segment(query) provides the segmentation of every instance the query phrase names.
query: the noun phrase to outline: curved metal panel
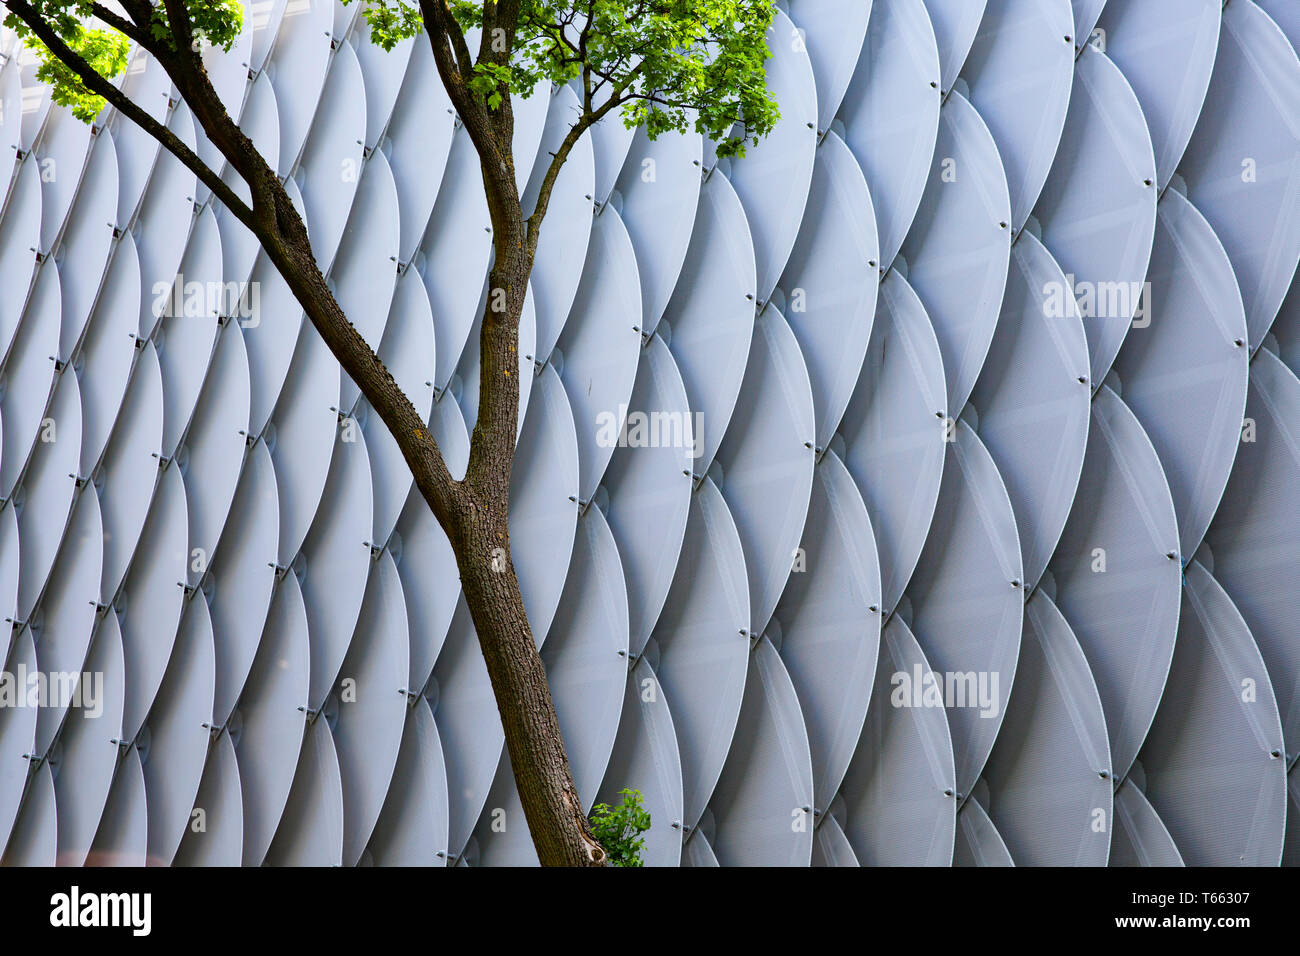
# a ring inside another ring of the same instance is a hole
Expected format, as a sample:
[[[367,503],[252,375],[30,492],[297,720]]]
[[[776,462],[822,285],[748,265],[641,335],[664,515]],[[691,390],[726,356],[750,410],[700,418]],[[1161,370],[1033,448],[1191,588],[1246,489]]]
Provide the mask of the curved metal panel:
[[[333,449],[346,422],[339,422],[338,400],[341,369],[314,328],[304,326],[290,367],[272,425],[271,454],[276,473],[280,506],[279,565],[286,568],[301,547],[310,527],[327,482]],[[368,512],[364,517],[366,530],[371,526]],[[362,440],[354,423],[352,429],[358,441]]]
[[[1178,625],[1178,590],[1181,579],[1176,518],[1166,481],[1157,456],[1136,418],[1112,389],[1102,385],[1094,398],[1088,446],[1075,502],[1050,565],[1053,600],[1069,622],[1084,651],[1101,695],[1110,739],[1113,776],[1123,780],[1146,734],[1164,688]]]
[[[584,808],[590,808],[605,771],[614,743],[627,679],[628,619],[626,589],[618,549],[603,513],[597,508],[588,508],[579,522],[568,576],[542,655],[578,796]]]
[[[780,105],[781,117],[766,139],[748,145],[746,155],[731,162],[728,172],[731,182],[744,205],[754,243],[757,272],[757,294],[760,302],[766,302],[774,289],[790,255],[806,205],[814,165],[817,140],[817,105],[814,75],[806,46],[789,18],[778,8],[768,30],[770,56],[765,64],[768,92]]]
[[[336,436],[329,474],[310,530],[305,538],[295,570],[299,575],[308,618],[311,652],[311,675],[308,701],[312,710],[320,710],[338,678],[363,605],[371,563],[372,489],[368,454],[360,429],[344,420]],[[359,854],[365,839],[355,848]]]
[[[107,125],[117,151],[119,174],[114,212],[110,217],[116,226],[130,227],[161,149],[158,140],[133,121],[114,109]],[[137,46],[129,62],[120,88],[124,94],[154,120],[164,122],[170,103],[172,81],[158,60]],[[247,77],[246,69],[241,80]]]
[[[318,718],[307,726],[292,788],[264,863],[270,866],[341,866],[344,834],[343,792],[336,750],[327,720]]]
[[[5,766],[12,769],[0,778],[0,838],[8,840],[18,817],[29,769],[29,755],[33,753],[37,727],[38,707],[0,707],[0,756]],[[36,672],[37,662],[30,628],[24,628],[13,642],[5,663],[5,670],[13,674],[24,668],[27,673]]]
[[[1083,44],[1091,38],[1099,18],[1108,0],[1071,0],[1075,24],[1074,39],[1076,49],[1081,48]]]
[[[856,867],[860,865],[842,829],[833,817],[826,816],[815,831],[811,865],[817,867]]]
[[[0,182],[9,185],[17,160],[17,154],[22,148],[22,121],[23,91],[20,66],[16,61],[11,64],[7,62],[0,70]],[[0,199],[0,210],[4,209],[4,201]],[[6,57],[10,51],[5,50]]]
[[[238,867],[241,860],[243,831],[243,815],[241,791],[236,754],[229,733],[222,733],[216,738],[210,751],[194,804],[194,812],[202,810],[202,817],[192,819],[173,859],[173,866],[215,866]]]
[[[435,346],[433,321],[426,292],[418,276],[408,271],[399,278],[378,355],[404,394],[411,400],[422,419],[429,421],[434,398],[432,382],[425,377],[434,366]],[[353,412],[359,418],[369,453],[374,493],[372,542],[379,546],[388,541],[396,525],[402,508],[413,488],[413,475],[388,427],[362,397]]]
[[[897,606],[925,543],[940,488],[945,450],[944,437],[948,428],[943,365],[938,343],[920,300],[900,274],[891,271],[882,280],[872,334],[857,387],[840,425],[846,446],[844,460],[866,502],[877,544],[881,570],[883,613],[888,614]]]
[[[591,127],[595,178],[594,203],[602,207],[609,199],[634,140],[644,133],[636,127],[628,128],[624,120],[624,110],[620,108],[603,117]],[[581,94],[580,86],[574,81],[575,93]]]
[[[121,427],[117,428],[105,451],[95,479],[95,490],[99,493],[105,536],[105,543],[101,595],[106,603],[116,594],[144,526],[159,466],[163,418],[161,375],[157,355],[152,343],[146,342],[138,360],[119,415]]]
[[[83,400],[82,446],[77,474],[83,477],[93,473],[107,444],[127,390],[135,357],[135,341],[141,292],[139,263],[134,240],[126,233],[118,242],[80,347],[77,373]]]
[[[329,706],[338,708],[334,731],[343,788],[344,827],[343,864],[356,865],[369,840],[384,803],[401,747],[403,722],[406,715],[409,641],[405,605],[401,584],[392,556],[383,551],[372,567],[352,642],[340,669]]]
[[[161,685],[172,652],[183,610],[185,570],[187,551],[187,519],[184,487],[178,469],[170,467],[161,473],[156,494],[140,537],[138,556],[127,575],[114,606],[121,619],[126,679],[126,695],[123,720],[123,740],[134,740],[144,723]]]
[[[219,334],[208,376],[178,456],[185,480],[189,513],[190,544],[187,582],[191,586],[197,585],[215,555],[222,533],[231,514],[246,450],[249,383],[247,355],[241,331],[228,324]],[[273,525],[265,531],[274,541],[279,525],[278,510],[271,516]],[[263,444],[261,454],[267,457],[268,475],[273,476],[269,468],[269,457]],[[266,557],[273,561],[275,556],[273,552]]]
[[[743,207],[726,177],[716,169],[702,187],[693,234],[678,282],[662,317],[664,336],[681,373],[691,409],[698,412],[704,427],[694,472],[701,475],[712,462],[730,420],[743,379],[754,326],[756,279],[752,241]]]
[[[846,127],[845,140],[863,169],[874,203],[882,269],[888,271],[907,234],[925,190],[939,126],[941,96],[939,92],[940,66],[934,31],[922,0],[875,0],[866,38],[839,116]]]
[[[536,867],[540,865],[527,824],[508,753],[503,752],[489,793],[477,826],[462,859],[471,866],[496,867]]]
[[[709,868],[717,868],[719,863],[703,833],[696,829],[689,836],[682,849],[681,867]]]
[[[159,324],[153,341],[158,351],[163,387],[164,425],[162,443],[163,457],[172,458],[190,423],[215,349],[220,317],[226,311],[220,300],[226,298],[222,278],[220,239],[214,215],[205,208],[195,222],[175,283],[155,283],[152,308]]]
[[[248,11],[251,30],[251,47],[248,67],[250,72],[257,72],[261,70],[272,49],[288,0],[251,0]]]
[[[595,167],[591,137],[585,134],[573,148],[554,183],[530,278],[536,312],[538,361],[545,361],[559,337],[574,301],[587,251],[592,224]],[[570,130],[574,117],[581,111],[578,99],[569,86],[559,88],[551,99],[536,165],[521,198],[524,217],[532,214],[552,156]],[[526,169],[523,159],[516,159],[516,169]]]
[[[863,865],[949,866],[952,862],[957,809],[955,765],[948,721],[943,707],[921,696],[919,707],[911,688],[930,685],[935,678],[919,645],[900,616],[892,616],[882,631],[871,701],[856,750],[844,776],[840,797],[845,802],[845,834]]]
[[[96,137],[77,196],[55,255],[55,261],[59,263],[62,307],[61,326],[58,358],[66,362],[83,333],[108,262],[114,231],[114,212],[116,207],[119,176],[117,159],[112,137]]]
[[[995,329],[1009,269],[1011,199],[996,144],[976,109],[957,92],[945,100],[929,182],[901,252],[906,261],[908,282],[924,304],[939,343],[944,362],[948,407],[955,411],[964,407],[985,359]]]
[[[18,621],[17,600],[19,586],[20,548],[16,508],[0,508],[0,620]],[[97,539],[95,545],[88,545],[86,550],[102,557],[102,542]],[[99,574],[97,570],[93,579],[97,589]],[[91,495],[94,506],[98,504],[97,498]],[[98,520],[98,507],[94,512]]]
[[[215,674],[213,631],[207,602],[197,594],[186,605],[167,672],[159,688],[143,735],[146,742],[142,755],[148,810],[148,850],[151,860],[169,866],[189,826],[209,749]]]
[[[78,499],[40,606],[37,663],[45,675],[79,673],[83,668],[96,626],[103,552],[103,535],[98,497],[87,489]],[[38,711],[36,741],[32,753],[46,756],[54,742],[69,706],[68,700],[51,700]],[[117,717],[109,722],[108,737],[121,737],[122,691],[119,678],[117,692]],[[17,525],[10,526],[11,518],[0,518],[6,528],[4,551],[18,544]],[[101,633],[110,625],[101,622],[112,616],[115,642],[121,642],[115,614],[107,614],[97,627]]]
[[[766,626],[789,575],[807,513],[814,468],[814,417],[811,384],[796,340],[778,309],[770,305],[758,318],[745,377],[731,425],[719,450],[716,464],[721,470],[721,489],[737,525],[744,548],[750,587],[750,632],[759,634]]]
[[[832,450],[827,452],[816,467],[809,509],[792,572],[773,616],[781,635],[780,655],[797,693],[808,733],[813,771],[815,809],[824,816],[852,758],[867,713],[879,649],[881,621],[880,574],[873,534],[865,505],[847,469]]]
[[[309,337],[319,343],[319,337],[313,327],[310,333],[303,331],[310,325],[292,292],[264,252],[259,255],[251,273],[248,289],[258,289],[257,300],[249,299],[249,316],[239,322],[247,350],[250,379],[249,432],[262,435],[272,417],[293,367],[297,350],[305,350],[311,346],[300,343]],[[329,404],[335,405],[338,395],[329,395]],[[317,350],[328,355],[322,343]],[[337,365],[331,354],[330,361]]]
[[[512,470],[509,511],[510,558],[517,575],[522,598],[535,641],[541,646],[559,603],[573,547],[577,517],[578,449],[573,417],[561,382],[554,369],[548,365],[537,379],[537,401],[533,402],[521,433]]]
[[[118,765],[117,772],[93,842],[86,861],[87,866],[141,867],[147,864],[147,813],[144,778],[138,750],[131,746]]]
[[[1109,865],[1114,867],[1151,866],[1184,866],[1183,859],[1162,820],[1133,781],[1129,779],[1122,784],[1114,794],[1114,832]]]
[[[276,576],[275,563],[279,524],[279,502],[273,464],[264,442],[259,441],[251,448],[231,510],[231,518],[223,532],[204,582],[204,593],[210,604],[216,652],[216,668],[213,722],[217,727],[226,725],[251,672],[261,634],[274,596]],[[195,563],[191,547],[191,570]]]
[[[386,151],[397,189],[401,214],[399,246],[399,260],[410,263],[428,226],[453,144],[454,110],[438,75],[430,43],[417,41],[412,50],[386,132],[387,146]],[[380,52],[381,57],[388,59],[390,54]]]
[[[910,625],[942,684],[941,693],[952,733],[958,794],[968,795],[986,761],[1003,721],[1016,673],[1022,634],[1023,602],[1023,574],[1018,535],[1011,504],[991,456],[964,421],[957,422],[945,461],[944,478],[929,535],[908,591],[912,609]]]
[[[608,206],[594,219],[584,269],[570,315],[555,347],[562,357],[559,374],[572,408],[579,447],[578,497],[585,502],[593,495],[618,444],[617,436],[624,429],[641,350],[641,290],[633,245],[618,213]]]
[[[240,126],[270,166],[274,169],[279,162],[280,136],[277,103],[269,76],[262,74],[250,84]],[[222,237],[223,263],[226,281],[247,282],[261,246],[254,234],[217,200],[214,204]],[[251,201],[251,192],[247,184],[230,166],[222,174],[222,181],[247,203]],[[297,186],[291,179],[284,184],[305,216],[306,209]]]
[[[813,69],[818,100],[818,131],[823,132],[829,129],[843,100],[863,48],[873,4],[872,0],[835,7],[812,0],[793,0],[788,5],[790,18],[797,27],[800,38],[808,48]]]
[[[0,497],[9,498],[27,462],[41,431],[41,422],[54,383],[61,303],[58,270],[50,262],[37,275],[31,296],[4,368],[4,389],[0,397],[0,423],[3,439],[0,455]]]
[[[941,90],[946,94],[951,87],[966,60],[981,23],[987,0],[924,0],[935,33],[940,62]]]
[[[1040,238],[1066,273],[1083,318],[1091,359],[1091,382],[1101,383],[1135,318],[1143,320],[1150,301],[1143,284],[1149,262],[1155,225],[1157,195],[1155,159],[1142,107],[1120,70],[1104,55],[1089,45],[1076,62],[1074,90],[1057,156],[1034,213],[1041,229]]]
[[[255,14],[253,3],[261,7],[267,6],[266,0],[238,0],[242,16],[241,27],[229,50],[210,44],[205,44],[202,51],[202,62],[217,95],[230,115],[238,121],[242,118],[241,109],[249,83],[249,68],[252,57]]]
[[[367,136],[367,96],[370,90],[363,81],[362,67],[350,43],[341,43],[329,69],[321,95],[322,101],[330,104],[331,121],[314,124],[305,142],[295,175],[301,188],[313,253],[322,271],[328,273],[334,261],[361,183],[367,178],[363,167]],[[365,196],[355,205],[361,215],[367,212]],[[369,310],[352,319],[371,315]]]
[[[862,172],[849,149],[835,133],[828,131],[819,146],[804,220],[779,285],[787,302],[785,312],[806,363],[813,394],[816,446],[825,449],[839,424],[857,382],[869,344],[878,295],[878,251],[872,202]]]
[[[124,668],[122,642],[116,615],[108,614],[102,618],[89,654],[84,663],[85,680],[89,677],[94,686],[82,689],[81,707],[71,709],[60,734],[57,772],[54,779],[57,805],[58,865],[81,866],[85,864],[109,796],[118,756],[124,693]]]
[[[626,788],[641,791],[643,806],[650,813],[651,826],[643,835],[645,845],[642,858],[647,866],[679,866],[682,858],[682,773],[676,733],[666,698],[660,691],[658,679],[649,661],[642,658],[630,672],[615,745],[596,800],[615,807],[622,802],[621,791]]]
[[[1223,4],[1217,0],[1108,0],[1091,41],[1119,65],[1141,103],[1152,138],[1157,170],[1157,185],[1162,191],[1172,178],[1202,112],[1216,56]]]
[[[396,267],[399,237],[399,217],[398,196],[388,163],[381,151],[372,154],[362,173],[352,214],[349,218],[331,274],[336,301],[372,350],[379,350],[396,286]],[[361,391],[348,375],[343,374],[339,410],[350,411]]]
[[[654,331],[679,279],[694,233],[700,196],[704,138],[697,132],[683,133],[667,132],[652,142],[642,128],[637,132],[616,185],[622,202],[617,207],[632,239],[640,284],[641,309],[637,323],[647,332]]]
[[[412,53],[416,45],[425,45],[431,51],[432,44],[423,44],[419,34],[399,41],[387,51],[374,42],[368,19],[361,15],[348,36],[349,43],[354,49],[365,79],[366,121],[364,142],[367,147],[375,146],[387,128],[402,87]],[[444,91],[440,81],[425,88],[431,96]],[[359,3],[352,12],[355,16],[362,8]],[[327,92],[322,99],[330,101]]]
[[[1296,627],[1300,606],[1294,583],[1300,527],[1300,511],[1294,504],[1300,489],[1300,435],[1296,434],[1300,411],[1300,380],[1272,353],[1261,348],[1252,361],[1245,418],[1232,474],[1206,539],[1212,562],[1208,567],[1227,592],[1245,620],[1270,672],[1286,734],[1287,766],[1292,766],[1300,752],[1300,637]]]
[[[1011,267],[999,320],[983,370],[970,397],[978,418],[978,434],[1000,471],[1015,513],[1027,590],[1038,583],[1069,515],[1085,456],[1090,412],[1089,359],[1085,331],[1064,273],[1040,242],[1028,232],[1020,234],[1012,248]]]
[[[434,383],[438,391],[445,389],[457,365],[477,315],[477,309],[492,250],[491,228],[478,157],[468,134],[462,132],[453,137],[446,165],[443,187],[433,208],[416,263],[426,287],[435,323],[435,337],[438,344]]]
[[[1030,214],[1048,176],[1062,134],[1071,95],[1074,68],[1073,23],[1068,0],[1006,0],[988,6],[962,70],[969,100],[989,127],[1004,166],[1011,202],[1011,228],[1018,233]]]
[[[446,772],[437,728],[427,701],[419,696],[408,710],[399,753],[387,796],[366,848],[365,856],[377,866],[444,866],[447,858],[448,793]]]
[[[28,867],[53,867],[57,860],[57,807],[52,772],[48,764],[43,764],[31,777],[23,805],[8,844],[5,848],[0,865]]]
[[[953,863],[955,867],[1006,867],[1015,865],[1005,844],[988,815],[974,797],[970,797],[963,805],[957,817],[958,822]]]
[[[666,344],[655,334],[643,350],[630,402],[632,410],[623,432],[617,438],[622,446],[613,457],[604,479],[609,502],[606,514],[622,558],[628,593],[631,654],[640,655],[658,619],[671,586],[690,507],[692,441],[699,431],[688,407],[684,385]]]
[[[1247,329],[1241,298],[1230,261],[1208,223],[1180,193],[1168,191],[1159,204],[1156,236],[1148,278],[1151,290],[1149,326],[1133,327],[1114,365],[1122,383],[1125,402],[1134,411],[1161,458],[1178,518],[1181,555],[1193,555],[1210,523],[1226,485],[1240,440],[1248,380]]]
[[[74,117],[68,106],[54,105],[32,150],[32,159],[42,171],[41,186],[43,195],[40,246],[42,252],[52,252],[63,231],[76,196],[92,143],[90,125]]]
[[[18,512],[18,534],[21,544],[17,620],[27,620],[47,582],[72,508],[77,483],[76,470],[81,441],[81,399],[75,375],[65,375],[60,378],[22,482],[14,492]]]
[[[539,152],[549,114],[549,109],[552,97],[546,83],[538,83],[534,89],[525,96],[515,92],[511,96],[514,125],[514,133],[512,143],[512,153],[515,159],[516,182],[520,196],[524,195]]]
[[[250,866],[262,865],[290,794],[303,742],[309,680],[309,638],[306,612],[296,575],[287,574],[280,580],[273,597],[257,653],[235,711],[227,721],[236,747],[244,818],[242,862]]]
[[[1039,591],[1025,604],[1025,635],[1005,720],[983,773],[989,812],[1013,855],[1022,865],[1105,866],[1110,853],[1113,798],[1108,739],[1102,705],[1086,659],[1066,620],[1044,592]]]
[[[161,149],[132,230],[140,262],[142,286],[145,292],[141,302],[139,333],[142,338],[151,338],[161,316],[153,310],[153,302],[159,291],[158,284],[170,288],[181,264],[186,245],[179,237],[187,235],[191,226],[197,176],[169,151]],[[166,127],[188,147],[195,149],[195,125],[189,108],[182,102],[173,111]]]
[[[334,4],[318,0],[294,0],[286,4],[273,0],[282,13],[276,31],[276,39],[265,68],[276,90],[281,134],[281,151],[276,173],[282,177],[290,173],[297,161],[308,133],[325,85],[332,47],[331,32]],[[254,37],[254,56],[256,61],[258,50],[258,37]]]
[[[9,192],[0,229],[6,240],[0,244],[0,281],[8,292],[0,298],[0,356],[7,356],[20,324],[37,261],[42,202],[39,168],[36,162],[24,162],[19,168]],[[133,312],[131,325],[134,332],[135,320]]]
[[[1223,589],[1197,560],[1187,565],[1179,630],[1165,696],[1139,757],[1145,776],[1145,794],[1167,825],[1188,865],[1279,865],[1282,854],[1287,804],[1283,736],[1278,710],[1264,662],[1246,624]]]
[[[753,651],[740,717],[730,753],[708,807],[717,826],[710,842],[723,866],[807,865],[811,862],[813,819],[813,776],[808,740],[795,689],[775,647],[763,636]]]
[[[1225,6],[1217,56],[1201,116],[1179,168],[1189,197],[1220,237],[1236,272],[1245,308],[1251,348],[1257,347],[1275,318],[1300,261],[1300,206],[1294,198],[1300,186],[1300,124],[1300,60],[1280,28],[1251,1]]]
[[[35,74],[40,62],[39,57],[29,48],[22,44],[8,27],[2,29],[13,38],[9,55],[20,65],[22,86],[31,91],[23,103],[20,145],[23,150],[30,149],[40,134],[52,107],[52,98],[50,88],[36,80]]]
[[[669,702],[678,739],[684,791],[684,827],[694,828],[701,818],[726,759],[742,704],[749,658],[748,626],[749,612],[748,584],[741,541],[727,506],[715,484],[707,477],[702,480],[694,495],[673,583],[651,638],[657,659],[656,672]]]

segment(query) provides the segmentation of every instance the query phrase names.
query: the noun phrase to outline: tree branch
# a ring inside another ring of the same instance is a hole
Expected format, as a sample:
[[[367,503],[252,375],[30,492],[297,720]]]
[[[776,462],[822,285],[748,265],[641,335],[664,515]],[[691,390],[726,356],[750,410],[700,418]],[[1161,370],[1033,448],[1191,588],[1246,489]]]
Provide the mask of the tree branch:
[[[117,110],[152,136],[200,179],[243,224],[253,229],[254,213],[227,184],[212,170],[173,132],[138,106],[124,93],[90,66],[85,60],[69,47],[49,23],[25,0],[3,0],[5,6],[22,20],[56,57],[75,73],[88,90],[102,97]]]

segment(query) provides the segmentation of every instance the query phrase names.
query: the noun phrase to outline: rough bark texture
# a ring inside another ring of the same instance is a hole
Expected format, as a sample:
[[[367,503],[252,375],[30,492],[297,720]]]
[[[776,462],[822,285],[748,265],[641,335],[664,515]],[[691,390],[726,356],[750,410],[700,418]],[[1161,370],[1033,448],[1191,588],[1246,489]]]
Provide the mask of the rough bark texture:
[[[486,665],[498,703],[514,778],[540,862],[555,865],[603,865],[605,852],[592,837],[570,769],[544,668],[527,620],[513,565],[507,561],[504,570],[490,558],[495,547],[508,547],[508,530],[495,517],[468,524],[456,550],[465,598],[474,619]]]
[[[508,96],[501,110],[488,110],[466,87],[474,62],[443,0],[422,0],[425,23],[443,81],[479,154],[494,232],[495,259],[488,288],[503,290],[504,300],[490,293],[482,322],[480,407],[464,481],[454,481],[427,426],[393,377],[340,308],[317,265],[305,227],[278,177],[226,112],[192,46],[192,28],[183,0],[163,0],[176,45],[153,37],[148,27],[152,8],[141,0],[120,0],[128,20],[95,3],[95,13],[133,39],[161,63],[207,135],[250,188],[252,205],[245,204],[193,151],[86,64],[26,0],[4,0],[56,56],[76,72],[84,84],[157,139],[196,175],[257,237],[322,339],[394,436],[422,494],[454,547],[465,595],[491,679],[519,794],[542,865],[604,865],[606,855],[592,834],[575,787],[543,665],[527,618],[514,566],[509,560],[508,507],[519,400],[518,328],[542,218],[559,168],[588,122],[575,129],[554,159],[532,220],[523,220],[511,151],[513,120]],[[518,0],[501,0],[494,15],[512,38]],[[486,43],[479,56],[503,62],[510,55],[487,52]],[[507,556],[505,571],[494,557],[500,548]]]

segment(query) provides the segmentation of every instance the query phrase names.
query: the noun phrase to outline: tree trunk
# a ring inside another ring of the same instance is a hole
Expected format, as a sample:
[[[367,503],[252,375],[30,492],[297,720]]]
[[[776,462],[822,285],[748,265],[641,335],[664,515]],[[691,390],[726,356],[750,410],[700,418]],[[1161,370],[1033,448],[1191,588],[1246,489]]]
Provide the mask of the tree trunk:
[[[483,513],[464,529],[457,551],[463,592],[474,622],[500,714],[515,781],[539,861],[545,866],[602,866],[607,856],[592,834],[571,773],[543,663],[528,622],[515,570],[509,558],[508,530],[504,516]]]

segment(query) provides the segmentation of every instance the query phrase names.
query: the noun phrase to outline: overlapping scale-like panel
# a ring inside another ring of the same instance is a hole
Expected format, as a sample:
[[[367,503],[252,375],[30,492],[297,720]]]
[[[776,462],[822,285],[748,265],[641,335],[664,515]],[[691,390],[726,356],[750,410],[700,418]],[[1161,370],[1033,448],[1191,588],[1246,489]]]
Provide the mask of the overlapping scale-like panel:
[[[1300,600],[1300,283],[1300,17],[1288,0],[787,0],[770,27],[768,77],[782,120],[747,156],[721,162],[699,133],[650,138],[610,117],[582,139],[557,180],[520,329],[521,416],[510,520],[514,560],[584,807],[639,789],[651,814],[648,865],[1175,865],[1300,863]],[[6,626],[0,698],[0,846],[5,864],[506,865],[536,862],[455,558],[386,429],[332,357],[255,239],[182,165],[121,115],[81,124],[36,81],[34,58],[8,41],[0,58],[0,614]],[[476,157],[421,38],[383,52],[352,4],[277,1],[252,10],[233,48],[203,54],[217,93],[288,186],[337,298],[413,401],[459,476],[479,407],[478,328],[493,240]],[[526,209],[579,101],[567,86],[516,97],[516,167]],[[135,53],[121,87],[247,195],[154,62]]]

